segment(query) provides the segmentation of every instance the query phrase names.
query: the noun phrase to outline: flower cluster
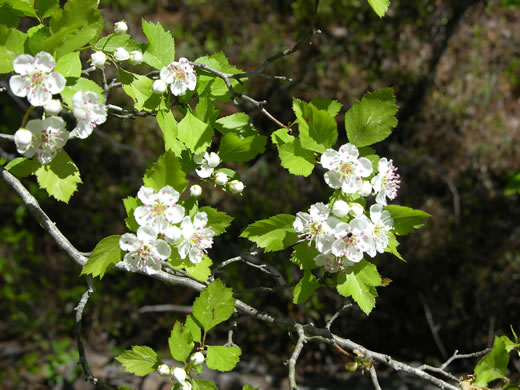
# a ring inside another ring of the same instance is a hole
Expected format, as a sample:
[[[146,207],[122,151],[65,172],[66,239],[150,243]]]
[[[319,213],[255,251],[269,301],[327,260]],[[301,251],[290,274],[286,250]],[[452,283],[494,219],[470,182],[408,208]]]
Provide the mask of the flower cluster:
[[[205,152],[200,154],[194,155],[194,161],[198,166],[196,169],[196,173],[200,178],[205,179],[209,178],[213,176],[213,182],[217,185],[229,191],[234,194],[241,194],[246,186],[240,181],[235,179],[230,181],[228,176],[225,172],[221,171],[214,173],[215,168],[220,164],[221,160],[217,153],[211,152]]]
[[[180,197],[178,192],[172,186],[166,185],[158,191],[152,188],[142,186],[137,195],[142,204],[134,210],[134,218],[140,227],[137,231],[137,235],[130,233],[123,234],[120,239],[120,248],[128,252],[124,257],[123,261],[127,269],[134,271],[138,270],[150,273],[157,272],[161,267],[161,261],[170,258],[172,248],[176,249],[181,259],[188,258],[191,263],[200,263],[204,255],[213,244],[214,231],[208,225],[208,218],[206,212],[197,212],[193,217],[186,215],[184,207],[177,203]]]
[[[187,90],[194,91],[196,84],[196,76],[194,68],[186,58],[180,58],[178,62],[174,61],[167,66],[162,68],[160,72],[160,79],[155,82],[153,87],[155,93],[164,93],[168,84],[173,95],[178,96],[185,95]]]
[[[188,373],[195,367],[200,365],[204,362],[205,358],[204,354],[201,352],[194,352],[188,360],[188,364],[184,367],[176,367],[172,370],[168,365],[164,364],[160,364],[157,369],[159,375],[164,376],[172,376],[172,380],[178,383],[181,390],[192,390],[192,384],[189,380]]]
[[[328,272],[346,272],[348,266],[361,261],[366,254],[373,258],[378,253],[383,253],[389,244],[389,233],[393,227],[393,220],[389,211],[382,208],[387,204],[386,199],[395,199],[400,181],[392,161],[385,158],[380,158],[375,176],[371,161],[364,157],[359,157],[359,150],[353,144],[344,144],[338,150],[327,149],[321,157],[321,164],[328,170],[323,178],[330,187],[342,191],[344,199],[353,199],[374,195],[376,203],[370,206],[368,213],[360,202],[337,200],[330,206],[320,202],[312,205],[308,211],[297,213],[293,226],[299,237],[308,242],[308,246],[313,246],[319,253],[314,259],[316,264],[323,267]]]

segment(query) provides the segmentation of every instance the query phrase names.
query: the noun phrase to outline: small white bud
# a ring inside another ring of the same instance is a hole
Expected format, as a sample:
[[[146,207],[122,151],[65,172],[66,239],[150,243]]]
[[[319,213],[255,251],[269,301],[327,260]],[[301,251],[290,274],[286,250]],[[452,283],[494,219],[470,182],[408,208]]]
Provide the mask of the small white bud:
[[[91,64],[97,68],[103,68],[105,64],[106,60],[106,56],[104,52],[100,51],[95,51],[95,52],[91,54]]]
[[[125,61],[129,59],[129,54],[127,50],[121,47],[120,47],[115,51],[114,56],[117,61]]]
[[[159,79],[160,80],[155,80],[153,84],[152,89],[155,94],[164,94],[167,89],[167,85],[164,81]]]
[[[44,104],[44,110],[47,114],[52,115],[57,115],[61,112],[62,108],[61,102],[57,99],[52,99],[48,101],[48,102]]]
[[[127,32],[128,31],[128,27],[125,21],[119,21],[121,22],[116,22],[114,26],[114,32],[117,34],[123,34]]]
[[[186,380],[186,373],[184,369],[180,367],[175,367],[172,373],[175,378],[179,383],[183,384]]]
[[[352,203],[350,206],[350,213],[357,217],[363,215],[364,213],[364,209],[362,205],[358,203]]]
[[[167,376],[171,374],[171,370],[169,366],[165,364],[161,364],[157,369],[159,375],[163,376]]]
[[[217,185],[224,186],[228,181],[228,176],[223,172],[217,172],[215,176],[215,182]]]
[[[190,187],[190,196],[196,198],[200,196],[202,192],[202,189],[200,185],[195,184]]]
[[[129,53],[129,59],[132,64],[135,65],[141,64],[143,60],[143,56],[141,52],[138,50],[134,50]]]
[[[348,203],[342,200],[338,200],[334,202],[332,210],[333,214],[339,218],[341,218],[347,215],[350,210]]]
[[[243,191],[245,186],[244,185],[241,181],[237,180],[231,180],[233,181],[229,182],[228,187],[230,191],[231,192],[235,194],[241,194]]]
[[[202,352],[197,352],[191,356],[190,360],[193,361],[196,366],[201,364],[204,362],[205,358]]]
[[[28,130],[22,128],[18,130],[17,130],[14,135],[14,139],[18,152],[21,154],[25,153],[28,150],[32,143],[32,139],[33,137],[32,133]]]
[[[212,152],[204,156],[207,162],[209,167],[213,168],[217,167],[220,163],[221,162],[220,158],[217,153],[213,152]]]

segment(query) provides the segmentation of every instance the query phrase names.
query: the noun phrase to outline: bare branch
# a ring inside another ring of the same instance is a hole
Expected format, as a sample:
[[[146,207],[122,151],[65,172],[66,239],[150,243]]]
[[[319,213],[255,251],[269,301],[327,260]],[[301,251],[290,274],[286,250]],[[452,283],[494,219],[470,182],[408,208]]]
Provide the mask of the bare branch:
[[[288,360],[289,366],[289,378],[290,390],[294,390],[298,389],[296,382],[295,376],[296,374],[295,369],[296,363],[306,341],[306,337],[305,335],[303,326],[299,324],[295,324],[295,329],[298,334],[298,340],[290,359]]]
[[[472,353],[466,354],[458,354],[458,350],[455,350],[454,354],[445,362],[439,367],[444,371],[454,360],[471,358],[480,357],[486,354],[491,351],[491,348],[486,348],[484,350]]]
[[[372,366],[369,371],[372,383],[375,389],[376,390],[382,390],[379,384],[377,376],[377,373],[374,366]]]
[[[339,310],[335,313],[327,323],[326,326],[326,330],[327,328],[330,332],[330,328],[335,320],[348,308],[352,306],[352,305],[353,304],[349,303],[347,304],[346,304]]]
[[[10,141],[14,141],[14,135],[8,134],[0,133],[0,139],[5,139]]]
[[[138,311],[139,313],[162,312],[175,312],[186,313],[190,314],[192,312],[192,308],[191,306],[187,306],[168,304],[164,304],[160,305],[150,305],[141,307]]]
[[[433,318],[430,308],[424,296],[420,293],[420,299],[422,303],[425,314],[426,319],[431,332],[435,342],[440,352],[443,359],[446,359],[447,353],[438,332],[440,328],[440,325],[436,325]]]

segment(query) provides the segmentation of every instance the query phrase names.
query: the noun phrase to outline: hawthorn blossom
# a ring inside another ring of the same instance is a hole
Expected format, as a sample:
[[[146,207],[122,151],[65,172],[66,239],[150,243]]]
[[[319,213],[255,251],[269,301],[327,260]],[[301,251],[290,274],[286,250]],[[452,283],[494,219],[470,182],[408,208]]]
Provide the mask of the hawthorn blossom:
[[[114,53],[114,55],[115,59],[120,62],[123,61],[129,60],[130,56],[128,52],[125,48],[121,47],[118,47]]]
[[[222,186],[223,186],[227,183],[229,179],[225,172],[217,172],[215,176],[215,184]]]
[[[176,204],[179,199],[179,193],[173,187],[166,185],[158,191],[154,189],[143,186],[139,189],[137,196],[143,205],[136,208],[134,212],[134,216],[138,224],[142,226],[145,225],[153,226],[158,233],[163,233],[170,225],[179,223],[183,219],[185,211],[183,206]]]
[[[232,180],[232,181],[228,183],[228,187],[231,193],[236,194],[241,194],[245,188],[244,183],[238,180]]]
[[[323,167],[329,170],[324,176],[325,182],[332,188],[337,189],[341,188],[344,193],[358,193],[365,197],[371,193],[370,183],[362,179],[371,175],[373,170],[371,161],[363,157],[359,157],[359,152],[356,146],[348,143],[339,147],[339,151],[332,149],[328,149],[321,155],[321,163]]]
[[[388,210],[383,210],[383,206],[379,204],[375,204],[370,207],[370,217],[371,223],[370,223],[367,231],[371,238],[371,244],[367,252],[373,258],[378,252],[383,253],[388,245],[389,240],[387,232],[391,231],[393,227],[393,220],[391,214]]]
[[[188,258],[193,263],[200,263],[204,254],[207,253],[207,249],[212,247],[214,232],[211,227],[206,227],[208,220],[207,214],[204,212],[197,212],[193,219],[193,223],[189,216],[185,216],[180,227],[183,240],[179,243],[178,250],[179,254],[182,259]]]
[[[72,101],[74,115],[77,120],[77,124],[71,133],[71,137],[76,137],[82,139],[84,139],[88,137],[96,126],[105,122],[107,118],[107,110],[105,105],[99,101],[100,97],[97,93],[89,91],[84,92],[80,90],[74,94]]]
[[[134,272],[141,271],[151,274],[155,273],[161,269],[161,260],[165,260],[169,258],[171,254],[171,249],[167,242],[161,239],[157,239],[158,232],[151,226],[142,226],[138,228],[136,235],[132,233],[126,233],[121,236],[119,241],[119,245],[122,250],[128,252],[123,259],[123,264],[126,270]]]
[[[190,361],[193,361],[195,366],[199,365],[203,363],[205,359],[205,357],[202,352],[196,352],[190,357]]]
[[[190,187],[190,196],[195,198],[200,197],[202,193],[202,189],[200,185],[195,184]]]
[[[178,96],[185,95],[186,91],[189,90],[194,91],[196,84],[196,75],[193,67],[186,58],[180,58],[178,62],[172,62],[167,66],[162,68],[160,72],[160,79],[170,85],[170,89],[173,95]]]
[[[211,176],[213,172],[214,168],[216,168],[221,162],[220,158],[217,154],[213,152],[209,153],[206,152],[203,154],[194,155],[193,159],[196,164],[201,165],[196,170],[196,172],[200,178],[207,178]]]
[[[342,272],[347,272],[347,263],[349,263],[344,257],[340,258],[335,256],[331,253],[327,254],[321,254],[317,255],[314,259],[316,265],[324,267],[325,272],[333,273]]]
[[[133,65],[137,65],[142,63],[143,61],[143,54],[138,50],[134,50],[129,53],[129,60]]]
[[[159,79],[160,80],[155,80],[152,86],[152,89],[155,94],[162,94],[166,91],[168,86],[164,81]]]
[[[103,68],[105,64],[106,60],[106,56],[104,52],[100,51],[95,51],[95,52],[91,54],[91,62],[94,67],[99,68]]]
[[[49,53],[43,52],[39,52],[34,57],[27,54],[23,54],[16,57],[13,62],[14,71],[19,74],[11,77],[9,81],[10,88],[15,95],[19,97],[26,97],[32,106],[42,106],[52,99],[52,95],[60,93],[64,89],[66,82],[65,77],[59,73],[53,71],[56,65],[54,58]]]
[[[123,34],[127,32],[128,31],[128,27],[125,21],[119,21],[114,24],[114,33],[119,34]]]
[[[65,129],[66,123],[61,117],[51,116],[43,120],[36,119],[29,121],[26,125],[25,129],[20,129],[16,132],[14,137],[18,152],[29,158],[36,156],[38,160],[41,164],[45,164],[50,163],[66,143],[69,137],[69,133]]]
[[[180,367],[177,367],[173,369],[172,373],[175,378],[180,385],[181,386],[181,390],[191,390],[192,386],[190,382],[186,381],[187,374],[186,373],[185,369]]]
[[[330,208],[323,203],[319,202],[310,206],[309,213],[303,212],[297,212],[293,226],[296,232],[299,233],[299,237],[309,241],[308,246],[310,246],[312,242],[314,242],[317,250],[322,253],[329,253],[334,240],[334,229],[339,222],[337,218],[330,216]]]
[[[397,167],[393,166],[393,161],[385,158],[380,158],[378,165],[378,174],[372,178],[371,182],[374,192],[376,195],[376,202],[386,207],[387,203],[386,198],[393,200],[397,195],[397,191],[400,187],[400,177],[397,173]]]
[[[332,253],[338,257],[346,257],[349,261],[357,263],[363,259],[363,253],[368,251],[371,245],[371,238],[369,234],[370,224],[366,217],[358,217],[347,224],[342,222],[338,223],[335,229],[335,235],[336,239],[332,246]]]
[[[349,214],[350,208],[348,204],[348,203],[342,200],[338,200],[333,203],[332,211],[333,213],[336,217],[341,218]]]
[[[160,376],[168,376],[171,374],[171,370],[169,366],[165,364],[162,364],[158,366],[157,370]]]

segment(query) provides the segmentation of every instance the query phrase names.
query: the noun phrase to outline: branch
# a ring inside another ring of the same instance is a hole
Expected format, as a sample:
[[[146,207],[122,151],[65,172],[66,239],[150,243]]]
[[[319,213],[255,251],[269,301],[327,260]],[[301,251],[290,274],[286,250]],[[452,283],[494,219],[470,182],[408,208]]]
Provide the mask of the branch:
[[[95,385],[98,383],[98,379],[93,375],[89,367],[86,357],[83,343],[81,338],[82,316],[84,308],[90,296],[94,291],[91,277],[87,275],[86,279],[88,287],[81,299],[76,308],[75,324],[76,338],[78,347],[79,357],[79,361],[82,367],[87,380]]]
[[[176,312],[185,313],[189,314],[192,313],[192,307],[190,306],[185,306],[169,304],[165,304],[161,305],[150,305],[141,307],[138,311],[139,313],[160,312]]]
[[[14,135],[2,133],[0,133],[0,139],[5,139],[10,141],[14,141]]]
[[[303,348],[303,347],[306,342],[306,338],[303,326],[299,324],[295,324],[295,329],[297,332],[299,337],[296,345],[289,361],[289,378],[290,390],[294,390],[298,389],[296,382],[295,375],[295,368],[297,360]]]
[[[374,386],[375,390],[382,390],[379,384],[377,376],[377,373],[374,366],[372,366],[369,371],[373,386]]]

